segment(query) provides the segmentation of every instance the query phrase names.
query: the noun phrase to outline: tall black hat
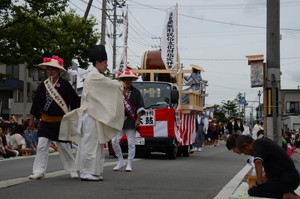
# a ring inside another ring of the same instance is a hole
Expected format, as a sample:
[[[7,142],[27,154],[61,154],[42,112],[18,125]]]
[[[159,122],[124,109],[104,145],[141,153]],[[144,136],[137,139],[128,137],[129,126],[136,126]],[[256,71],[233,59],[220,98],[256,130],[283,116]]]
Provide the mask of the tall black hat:
[[[97,45],[92,47],[91,47],[88,52],[89,60],[90,62],[103,61],[107,60],[107,54],[105,48],[105,46],[101,45]]]

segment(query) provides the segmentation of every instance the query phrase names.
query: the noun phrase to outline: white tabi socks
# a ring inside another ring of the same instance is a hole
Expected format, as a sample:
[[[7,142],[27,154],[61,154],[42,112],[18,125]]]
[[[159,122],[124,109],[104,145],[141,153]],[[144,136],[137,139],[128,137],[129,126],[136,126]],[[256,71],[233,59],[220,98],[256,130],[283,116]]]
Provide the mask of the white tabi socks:
[[[123,167],[126,166],[126,162],[124,161],[123,156],[122,158],[118,158],[119,160],[118,164],[113,168],[114,171],[118,171],[119,170]]]
[[[125,171],[128,172],[132,172],[132,162],[133,160],[132,159],[128,159],[127,165]]]

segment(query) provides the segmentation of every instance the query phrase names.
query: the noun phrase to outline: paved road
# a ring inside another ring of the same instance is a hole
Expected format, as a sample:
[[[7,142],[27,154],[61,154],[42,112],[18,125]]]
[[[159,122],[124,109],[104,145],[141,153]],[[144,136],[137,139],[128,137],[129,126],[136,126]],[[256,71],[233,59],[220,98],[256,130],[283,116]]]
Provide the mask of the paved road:
[[[141,199],[160,198],[164,199],[168,198],[177,199],[188,198],[207,199],[214,198],[222,189],[246,164],[247,157],[243,155],[237,155],[227,150],[223,143],[218,147],[208,148],[203,151],[192,154],[188,157],[179,157],[175,160],[167,160],[163,154],[155,154],[149,159],[137,159],[133,164],[133,172],[130,173],[122,171],[115,172],[111,170],[115,164],[116,159],[107,155],[104,172],[104,182],[89,182],[71,179],[61,171],[62,167],[58,155],[51,155],[49,161],[48,172],[53,174],[42,180],[34,181],[30,181],[26,178],[31,172],[33,157],[18,159],[0,161],[0,185],[9,182],[13,182],[12,186],[6,187],[0,189],[0,198],[21,199],[38,199],[42,197],[44,199],[63,199],[102,198],[111,199],[115,198],[122,199]],[[18,181],[23,183],[16,184]]]

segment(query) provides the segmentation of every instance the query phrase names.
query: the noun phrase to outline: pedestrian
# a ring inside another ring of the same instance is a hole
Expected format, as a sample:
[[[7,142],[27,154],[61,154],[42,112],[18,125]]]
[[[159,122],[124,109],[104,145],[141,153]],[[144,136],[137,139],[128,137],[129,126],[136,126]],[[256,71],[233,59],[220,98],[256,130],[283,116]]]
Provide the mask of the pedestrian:
[[[239,134],[240,135],[241,134],[240,121],[239,119],[235,119],[234,121],[234,125],[233,126],[234,132],[235,134]]]
[[[48,153],[49,147],[52,141],[56,142],[58,148],[61,161],[65,170],[67,170],[70,174],[71,178],[78,178],[78,174],[74,170],[74,158],[70,148],[69,141],[62,141],[58,139],[60,124],[64,114],[68,112],[69,108],[72,110],[79,107],[80,99],[68,81],[65,80],[60,77],[60,73],[66,71],[63,66],[65,61],[57,56],[52,56],[52,58],[44,58],[43,63],[39,64],[39,67],[45,70],[48,77],[45,81],[40,84],[36,90],[30,113],[29,126],[30,130],[34,128],[34,119],[36,118],[41,119],[37,134],[38,136],[38,141],[37,152],[33,166],[33,174],[28,177],[34,180],[44,178],[48,162]]]
[[[212,129],[212,143],[214,147],[219,146],[218,141],[219,141],[220,131],[221,126],[219,125],[218,124],[216,119],[213,119],[212,126],[211,125]]]
[[[204,124],[204,147],[210,147],[212,143],[212,132],[213,134],[212,127],[212,121],[211,119],[207,119],[207,124],[208,125]]]
[[[137,74],[133,73],[129,69],[125,69],[123,73],[119,73],[118,76],[119,80],[124,82],[123,102],[125,111],[125,118],[122,130],[118,134],[117,136],[113,138],[112,143],[113,148],[118,159],[118,164],[112,170],[117,171],[126,165],[125,171],[130,172],[132,171],[132,162],[135,156],[135,146],[136,132],[140,125],[140,120],[142,115],[145,111],[145,107],[143,98],[139,90],[132,86],[132,81],[138,79]],[[128,156],[127,167],[124,160],[122,152],[120,145],[120,139],[126,134],[128,145]]]
[[[228,129],[226,128],[227,124],[228,123],[225,123],[219,122],[220,130],[220,140],[222,140],[226,142],[228,137]]]
[[[241,135],[236,138],[235,146],[242,154],[254,156],[254,160],[255,168],[257,179],[256,185],[248,190],[248,194],[251,196],[263,197],[272,198],[300,198],[294,191],[298,188],[299,184],[299,175],[297,171],[293,162],[286,152],[278,145],[271,140],[267,138],[258,139],[254,140],[248,136]],[[266,175],[266,178],[263,178],[263,168]]]
[[[194,145],[193,151],[197,151],[201,152],[202,151],[202,147],[204,140],[204,123],[206,118],[201,111],[196,117],[196,126],[197,124],[196,133],[196,141]]]
[[[112,80],[102,74],[107,68],[107,56],[105,48],[103,45],[95,45],[88,51],[89,61],[93,63],[93,69],[88,73],[84,83],[81,99],[81,107],[65,115],[62,121],[60,139],[65,140],[74,140],[78,145],[75,165],[80,174],[80,179],[88,181],[102,181],[105,157],[104,150],[104,145],[117,135],[118,131],[121,131],[124,120],[124,110],[122,101],[123,83],[116,80]]]
[[[228,130],[228,132],[229,136],[233,134],[233,123],[232,125],[233,120],[231,119],[229,120],[228,121],[226,127]]]
[[[244,127],[243,124],[244,124],[242,120],[239,120],[240,133],[241,135],[244,131]]]
[[[243,126],[243,130],[242,135],[250,136],[251,137],[250,131],[250,127],[248,126],[246,121],[244,121]]]

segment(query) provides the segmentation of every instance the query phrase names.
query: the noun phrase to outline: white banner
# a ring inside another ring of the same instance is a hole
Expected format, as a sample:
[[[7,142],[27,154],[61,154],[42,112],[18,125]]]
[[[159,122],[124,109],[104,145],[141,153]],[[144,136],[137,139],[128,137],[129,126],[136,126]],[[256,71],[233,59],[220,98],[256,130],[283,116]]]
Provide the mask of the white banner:
[[[163,33],[161,41],[161,48],[162,48],[161,52],[161,56],[167,70],[168,69],[175,69],[175,67],[177,63],[177,8],[176,6],[167,11],[167,13],[166,18],[163,30]]]

